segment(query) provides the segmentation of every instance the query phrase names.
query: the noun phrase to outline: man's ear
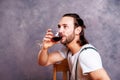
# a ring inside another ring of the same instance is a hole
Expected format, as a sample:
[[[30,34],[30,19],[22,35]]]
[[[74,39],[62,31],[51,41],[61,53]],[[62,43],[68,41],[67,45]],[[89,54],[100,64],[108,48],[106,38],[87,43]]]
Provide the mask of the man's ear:
[[[77,27],[75,30],[75,33],[79,35],[82,29],[81,27]]]

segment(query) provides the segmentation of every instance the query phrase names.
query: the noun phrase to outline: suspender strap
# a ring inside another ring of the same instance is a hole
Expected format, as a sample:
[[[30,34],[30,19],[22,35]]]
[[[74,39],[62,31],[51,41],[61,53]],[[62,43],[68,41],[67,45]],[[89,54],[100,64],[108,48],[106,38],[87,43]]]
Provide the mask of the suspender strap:
[[[77,67],[78,69],[77,65],[78,66],[79,57],[81,52],[88,49],[95,49],[93,50],[97,51],[95,48],[91,47],[86,47],[82,49],[78,55],[76,63],[75,74],[75,80],[77,80]]]

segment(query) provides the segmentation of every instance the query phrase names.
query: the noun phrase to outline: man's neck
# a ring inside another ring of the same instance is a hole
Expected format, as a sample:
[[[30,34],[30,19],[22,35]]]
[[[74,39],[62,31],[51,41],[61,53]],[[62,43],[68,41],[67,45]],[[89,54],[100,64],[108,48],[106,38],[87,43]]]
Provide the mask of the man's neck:
[[[66,46],[69,48],[73,55],[78,52],[81,48],[83,46],[81,46],[77,43],[71,43]]]

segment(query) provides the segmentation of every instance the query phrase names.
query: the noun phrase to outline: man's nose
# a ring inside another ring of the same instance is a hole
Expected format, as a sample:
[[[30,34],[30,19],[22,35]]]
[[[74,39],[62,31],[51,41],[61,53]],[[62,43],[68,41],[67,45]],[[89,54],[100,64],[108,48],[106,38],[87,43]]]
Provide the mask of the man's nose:
[[[59,35],[62,36],[64,35],[64,29],[60,28],[59,31]]]
[[[64,29],[62,27],[60,28],[59,29],[59,33],[63,33]]]

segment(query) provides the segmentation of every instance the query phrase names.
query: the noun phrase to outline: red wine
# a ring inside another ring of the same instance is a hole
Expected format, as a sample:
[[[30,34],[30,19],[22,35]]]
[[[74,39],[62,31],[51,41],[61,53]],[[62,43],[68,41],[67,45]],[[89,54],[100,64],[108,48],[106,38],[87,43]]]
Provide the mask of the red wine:
[[[62,37],[60,36],[56,36],[51,39],[56,42],[62,39]]]

